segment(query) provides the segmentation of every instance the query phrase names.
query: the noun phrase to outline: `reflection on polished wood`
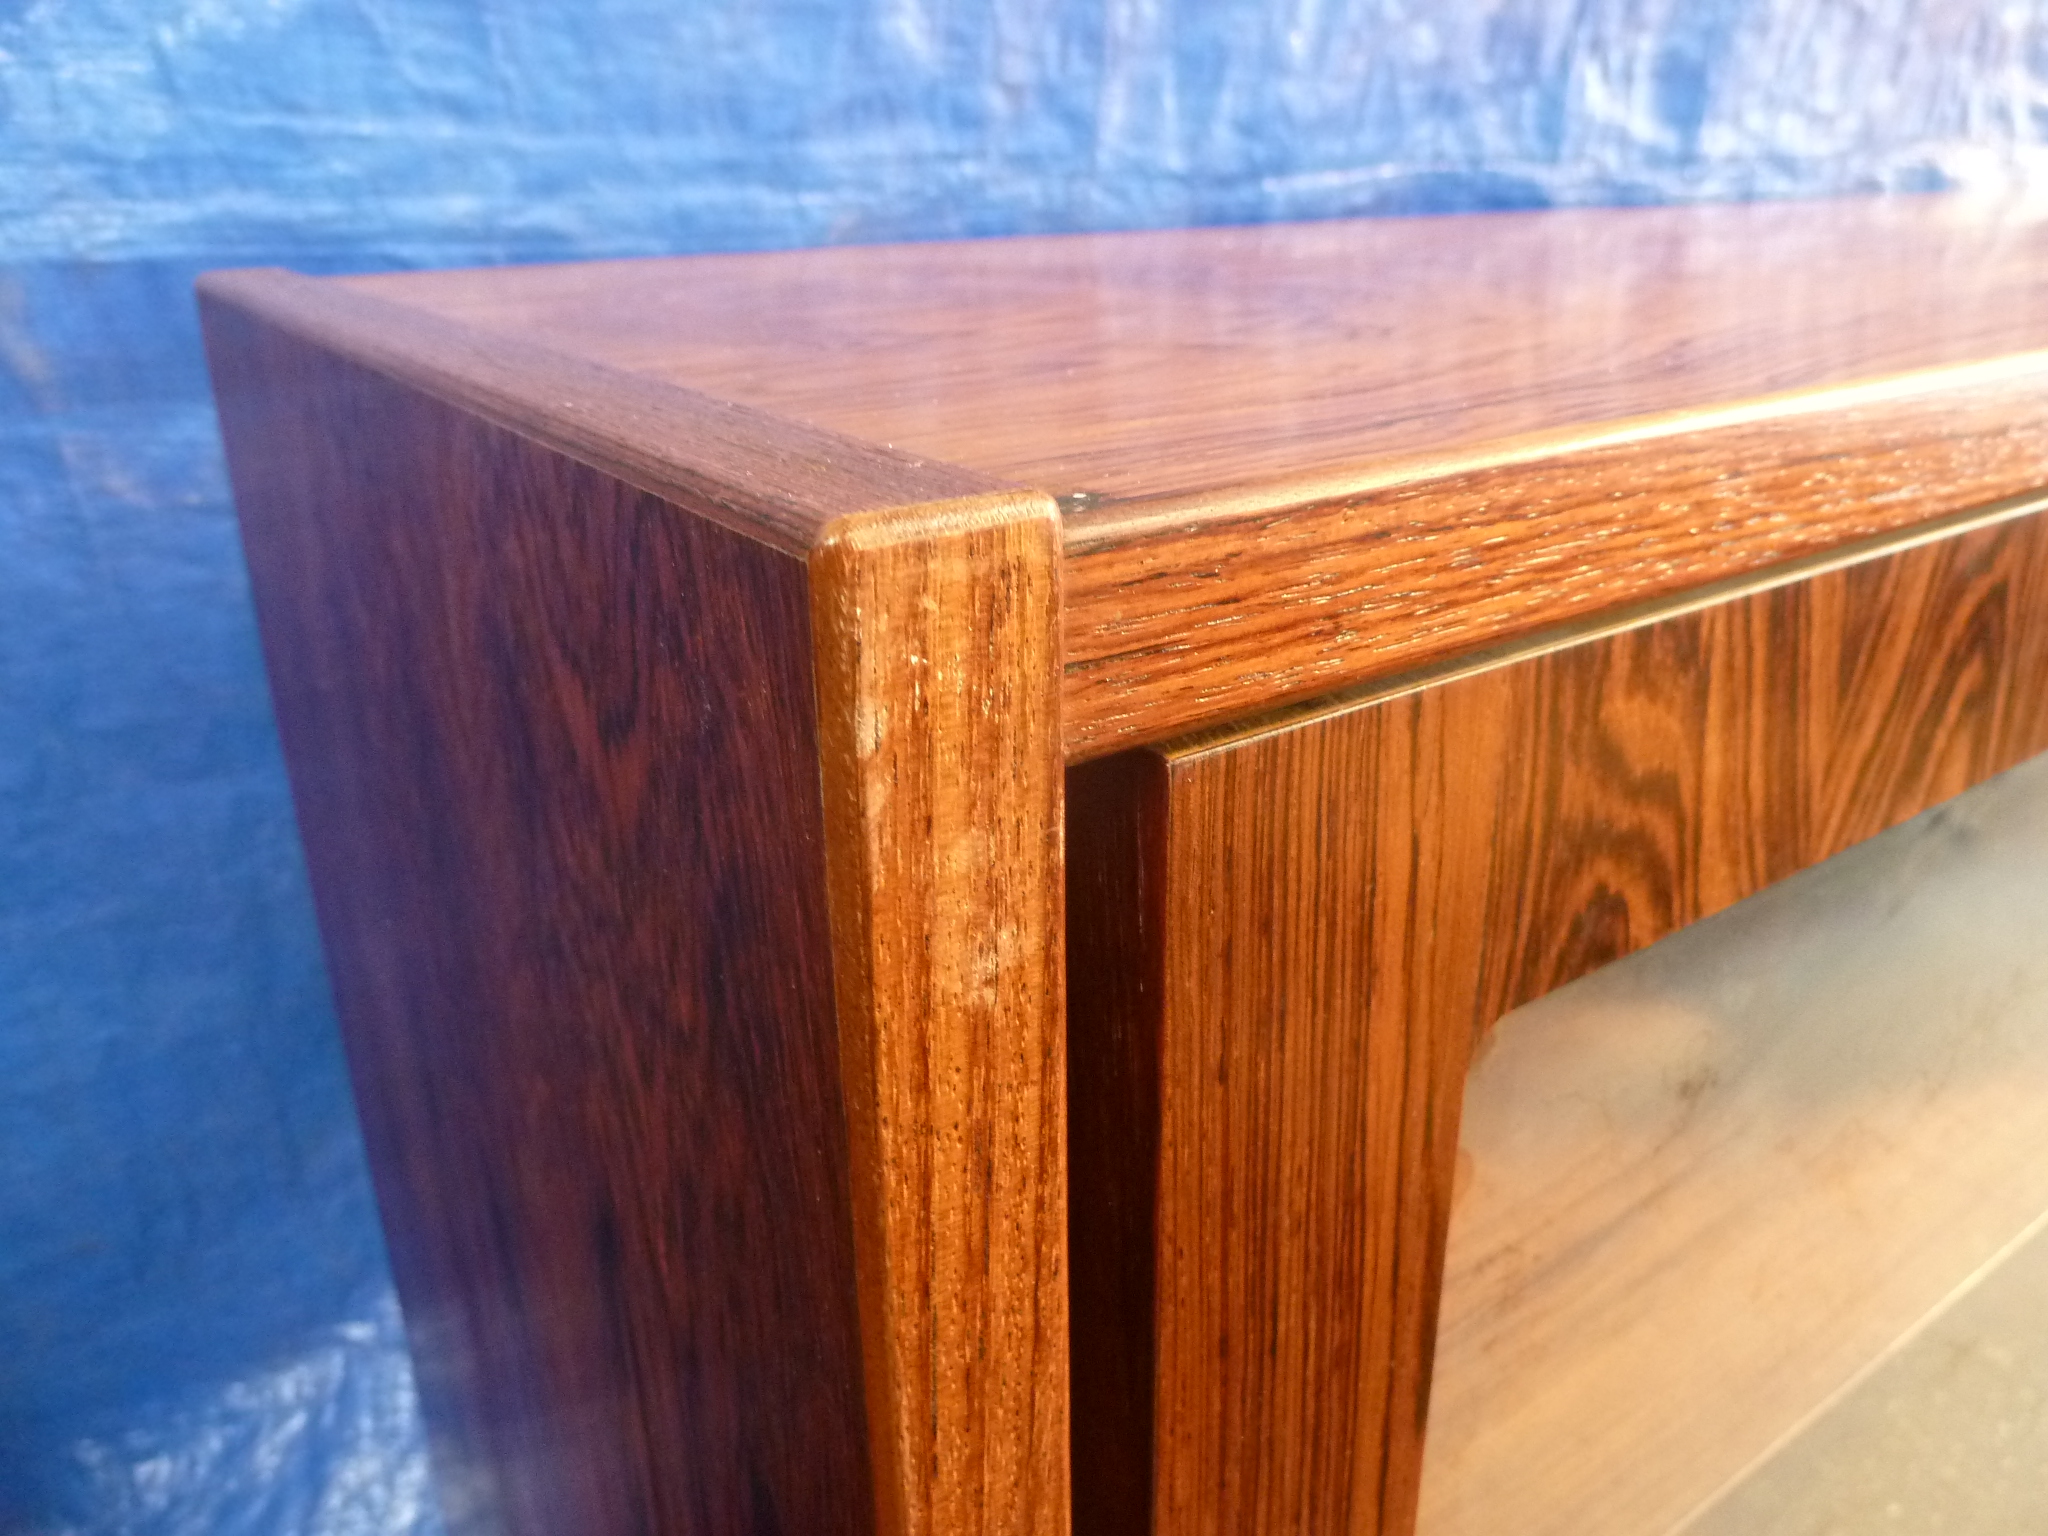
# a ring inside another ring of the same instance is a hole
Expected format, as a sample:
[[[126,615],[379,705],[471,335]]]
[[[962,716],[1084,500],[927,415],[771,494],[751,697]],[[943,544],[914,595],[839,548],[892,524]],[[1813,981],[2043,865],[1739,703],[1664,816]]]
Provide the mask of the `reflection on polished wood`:
[[[412,308],[1067,496],[1064,735],[1070,756],[1088,756],[1399,672],[1600,612],[2037,488],[2048,450],[2048,228],[2035,208],[1940,196],[1813,204],[1519,214],[983,242],[349,279],[360,290]]]
[[[1853,383],[2048,347],[2048,229],[2038,208],[1948,196],[1652,209],[1567,211],[1010,239],[350,278],[347,285],[398,303],[899,449],[1066,495],[1117,502],[1231,491],[1256,482],[1347,471],[1365,461],[1459,452],[1524,435]]]
[[[1508,1009],[1908,816],[2048,744],[2048,237],[2032,209],[1951,197],[1358,222],[315,280],[272,271],[208,278],[203,306],[264,637],[335,985],[452,1517],[473,1532],[816,1530],[899,1536],[1060,1536],[1061,1531],[1406,1536],[1414,1514],[1459,1096],[1473,1033]]]
[[[1848,1506],[1862,1518],[1787,1524],[1765,1520],[1752,1468],[1781,1442],[1833,1440],[1836,1397],[2048,1213],[2048,841],[2048,759],[2038,759],[1938,810],[1502,1020],[1467,1089],[1423,1485],[1421,1536],[1674,1536],[1726,1487],[1730,1508],[1706,1528],[1729,1533],[1889,1529],[1881,1496],[1812,1487],[1811,1456],[1765,1479],[1780,1503]],[[1972,1490],[1939,1486],[1950,1455],[1990,1475],[2011,1451],[1992,1424],[1971,1423],[1980,1444],[1936,1455],[1943,1420],[1969,1421],[1969,1404],[1941,1399],[1935,1382],[1918,1404],[1917,1474],[1896,1466],[1885,1478],[1924,1490],[1919,1519],[1968,1536],[2005,1536],[2032,1523],[1971,1524]],[[2038,1457],[2010,1470],[2008,1495],[2043,1490]]]
[[[385,306],[285,273],[210,278],[204,313],[262,630],[336,996],[450,1522],[462,1533],[819,1532],[1058,1534],[1068,1523],[1055,519],[1053,503],[670,392],[647,393],[518,347],[472,346]]]

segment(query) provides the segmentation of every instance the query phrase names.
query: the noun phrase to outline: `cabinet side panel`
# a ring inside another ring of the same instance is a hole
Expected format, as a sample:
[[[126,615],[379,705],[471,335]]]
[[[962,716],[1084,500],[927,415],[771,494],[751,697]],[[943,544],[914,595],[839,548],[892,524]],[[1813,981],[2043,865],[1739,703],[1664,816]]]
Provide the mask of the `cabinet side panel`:
[[[1474,1035],[1510,1008],[1872,835],[2048,747],[2048,517],[2033,515],[1362,707],[1164,757],[1168,779],[1160,946],[1158,1208],[1129,1219],[1156,1228],[1155,1530],[1162,1533],[1352,1532],[1354,1536],[1406,1536],[1414,1521],[1463,1073]],[[1103,1092],[1075,1020],[1075,1091]],[[1077,1138],[1076,1183],[1097,1177]]]
[[[455,1530],[523,1535],[871,1531],[873,1522],[825,883],[807,573],[795,559],[213,303],[208,337],[269,667],[332,978],[448,1514]]]

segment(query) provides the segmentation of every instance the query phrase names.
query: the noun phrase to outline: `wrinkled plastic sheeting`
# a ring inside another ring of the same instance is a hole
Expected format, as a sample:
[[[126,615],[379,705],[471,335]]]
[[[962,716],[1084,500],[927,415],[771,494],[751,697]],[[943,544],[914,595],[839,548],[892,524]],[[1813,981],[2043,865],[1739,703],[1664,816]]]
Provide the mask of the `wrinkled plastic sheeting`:
[[[427,1536],[432,1517],[405,1521],[402,1490],[424,1478],[418,1423],[321,968],[197,346],[189,262],[43,262],[0,266],[0,1413],[0,1531],[113,1536],[264,1536],[375,1530]]]
[[[381,1536],[438,1529],[425,1460],[415,1451],[417,1413],[395,1300],[387,1290],[364,1316],[325,1328],[297,1357],[234,1382],[181,1409],[144,1415],[110,1437],[81,1439],[70,1449],[77,1479],[86,1493],[92,1527],[178,1536],[188,1532],[321,1532],[336,1536]]]
[[[226,259],[316,248],[376,260],[698,247],[1536,203],[1746,196],[2006,182],[2038,164],[2048,40],[2039,5],[2000,0],[1069,0],[749,0],[490,6],[463,0],[34,0],[0,0],[10,161],[0,224],[17,250],[60,256],[216,252]]]
[[[275,262],[314,271],[1281,217],[1953,187],[2000,191],[2037,185],[2048,109],[2048,24],[2041,5],[1974,0],[992,0],[804,0],[496,6],[453,0],[0,0],[0,1530],[107,1536],[429,1536],[423,1450],[306,896],[187,293],[201,268]]]

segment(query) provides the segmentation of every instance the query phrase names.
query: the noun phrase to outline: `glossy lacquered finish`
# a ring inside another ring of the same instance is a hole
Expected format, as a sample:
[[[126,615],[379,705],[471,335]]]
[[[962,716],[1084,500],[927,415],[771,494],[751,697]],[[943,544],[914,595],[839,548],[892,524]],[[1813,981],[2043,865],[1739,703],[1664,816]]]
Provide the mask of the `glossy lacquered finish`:
[[[1084,1531],[1403,1533],[1413,1526],[1460,1098],[1471,1041],[1504,1012],[2048,748],[2048,516],[2023,511],[1967,533],[1367,702],[1077,770],[1070,816],[1074,965],[1133,980],[1076,987],[1070,997],[1075,1146],[1077,1402],[1108,1403],[1092,1433],[1120,1439],[1077,1460],[1077,1526]]]
[[[452,1511],[477,1531],[873,1530],[880,1536],[1406,1532],[1414,1514],[1458,1100],[1473,1032],[1511,1006],[1863,837],[2048,743],[2039,495],[2048,475],[2048,232],[2026,207],[1915,198],[1170,232],[315,281],[273,271],[207,280],[208,336],[324,931]]]
[[[1067,1524],[1066,1302],[1056,527],[1052,501],[807,433],[679,391],[656,391],[513,345],[486,344],[288,273],[209,279],[207,329],[287,758],[449,1518],[472,1532],[1060,1532]]]
[[[959,464],[1066,498],[1065,739],[1070,757],[1091,756],[1405,670],[2035,488],[2048,453],[2048,228],[2028,205],[1926,196],[1833,203],[1523,214],[1017,240],[349,279],[359,290],[426,313],[776,412],[877,445]]]
[[[793,560],[217,305],[209,315],[254,584],[327,953],[449,1519],[458,1532],[873,1530],[827,904],[804,569]]]
[[[406,306],[906,452],[1097,504],[1073,515],[1082,528],[1135,502],[1181,500],[1350,470],[1365,462],[1452,453],[1559,429],[1732,404],[2048,347],[2048,229],[2038,207],[1949,196],[1525,213],[1009,239],[349,278],[345,285]]]

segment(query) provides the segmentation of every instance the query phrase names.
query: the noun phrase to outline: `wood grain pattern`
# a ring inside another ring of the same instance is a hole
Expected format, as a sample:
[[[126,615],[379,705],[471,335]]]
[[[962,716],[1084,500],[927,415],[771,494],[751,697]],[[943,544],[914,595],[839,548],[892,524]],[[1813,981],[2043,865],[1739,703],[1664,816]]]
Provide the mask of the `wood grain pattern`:
[[[2048,228],[2033,209],[1972,198],[1926,197],[1705,208],[1555,212],[980,242],[347,279],[352,288],[485,333],[537,337],[564,351],[1066,498],[1065,730],[1069,757],[1082,758],[1403,672],[1467,650],[2042,486],[2048,451]]]
[[[1901,820],[2048,745],[2048,521],[2033,515],[1996,524],[1648,625],[1347,708],[1155,755],[1159,807],[1089,814],[1158,826],[1161,892],[1121,958],[1149,980],[1111,1003],[1132,1013],[1070,1020],[1076,1089],[1131,1093],[1156,1071],[1162,1130],[1153,1170],[1075,1163],[1075,1184],[1122,1179],[1123,1242],[1153,1249],[1155,1324],[1151,1334],[1152,1422],[1123,1452],[1154,1455],[1154,1531],[1406,1533],[1412,1525],[1464,1062],[1474,1034],[1510,1008]],[[1077,1431],[1129,1435],[1136,1409]],[[1104,1292],[1076,1290],[1077,1314],[1113,1304]],[[1082,1062],[1084,1041],[1129,1054]],[[1077,1320],[1076,1337],[1108,1337],[1101,1325]],[[1076,931],[1107,915],[1075,911]]]
[[[267,656],[336,997],[448,1517],[460,1533],[874,1531],[827,907],[805,572],[803,564],[214,303],[206,313]]]
[[[540,346],[522,336],[491,333],[393,304],[340,282],[307,278],[281,269],[207,273],[199,286],[216,304],[229,304],[324,350],[331,350],[640,489],[662,496],[696,516],[795,554],[806,554],[838,517],[1001,490],[1001,483],[950,465],[929,462],[603,365],[576,352]]]
[[[1066,739],[1074,758],[1200,726],[1516,641],[1541,631],[2038,490],[2048,475],[2048,356],[2036,355],[1507,445],[1467,458],[1372,466],[1348,485],[1307,483],[1069,528]]]
[[[1062,799],[1058,737],[1057,518],[1049,498],[1022,496],[839,520],[812,557],[839,1015],[855,1173],[863,1314],[885,1529],[920,1536],[982,1531],[1057,1536],[1068,1528],[1068,1432]]]
[[[2038,492],[2048,463],[2048,229],[2030,211],[1950,198],[1202,231],[320,281],[267,273],[209,280],[262,380],[233,386],[238,491],[264,527],[325,518],[254,561],[281,689],[308,688],[293,761],[338,807],[311,816],[343,929],[386,880],[445,890],[468,858],[435,826],[373,868],[345,839],[413,774],[442,796],[472,792],[507,857],[602,842],[609,802],[576,800],[532,833],[481,745],[526,724],[476,721],[481,687],[388,681],[415,650],[455,676],[522,623],[576,632],[563,675],[638,701],[642,675],[722,658],[733,592],[758,643],[611,788],[624,797],[701,772],[728,786],[753,759],[700,725],[777,730],[734,700],[801,697],[807,732],[763,748],[807,807],[786,817],[728,817],[717,789],[690,803],[746,865],[827,888],[832,1051],[778,1013],[844,1140],[804,1198],[843,1217],[846,1275],[768,1284],[781,1319],[830,1294],[857,1319],[864,1486],[882,1536],[1057,1530],[1067,1518],[1063,1050],[1092,1052],[1074,1076],[1089,1297],[1076,1321],[1082,1517],[1097,1529],[1399,1531],[1410,1514],[1457,1088],[1474,1023],[1953,790],[2032,738],[2034,522],[1985,504]],[[532,875],[586,909],[623,968],[692,1028],[778,974],[728,960],[789,947],[752,929],[669,974],[601,892]],[[568,1368],[515,1330],[443,1400],[442,1415],[587,1421]],[[588,1493],[571,1437],[505,1508],[601,1532],[668,1506],[655,1454],[612,1467],[636,1493]],[[1082,910],[1064,934],[1091,957],[1061,1033],[1061,778],[1054,765],[1200,728],[1212,734],[1074,778]],[[661,544],[646,574],[548,574],[547,539],[594,539],[657,508],[721,554]],[[718,1517],[813,1494],[779,1438],[765,1468],[721,1462]],[[447,1060],[553,1103],[522,1025]],[[512,1000],[423,1005],[442,1035],[553,996],[509,966]],[[412,1290],[518,1294],[542,1260],[524,1252]],[[466,912],[391,974],[478,961]],[[367,570],[403,556],[430,574],[372,594]],[[681,626],[602,656],[605,624]],[[554,520],[574,526],[480,554],[483,537]],[[654,1123],[606,1083],[589,1112]],[[647,871],[695,869],[665,844],[634,849]],[[353,441],[416,406],[421,420],[365,451]],[[559,687],[535,696],[546,722],[582,721]],[[766,1123],[743,1120],[721,1153],[743,1163]],[[664,1278],[677,1261],[650,1240],[631,1263]],[[459,626],[493,576],[489,625]],[[491,1199],[517,1215],[539,1197],[510,1185]],[[386,1182],[440,1177],[410,1153]],[[725,1329],[715,1308],[658,1326]]]
[[[1569,210],[968,241],[350,278],[347,285],[471,326],[520,337],[859,438],[1096,504],[1107,517],[1131,500],[1198,495],[1603,422],[1718,406],[2048,347],[2048,228],[2025,199],[1935,196],[1641,209]]]
[[[1068,1519],[1057,558],[1053,503],[672,392],[652,398],[552,353],[440,333],[375,299],[277,274],[231,274],[206,283],[203,304],[278,705],[343,1022],[451,1521],[464,1532],[791,1530],[1058,1536]]]

